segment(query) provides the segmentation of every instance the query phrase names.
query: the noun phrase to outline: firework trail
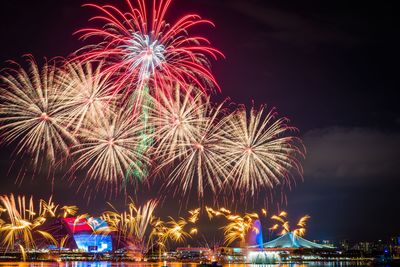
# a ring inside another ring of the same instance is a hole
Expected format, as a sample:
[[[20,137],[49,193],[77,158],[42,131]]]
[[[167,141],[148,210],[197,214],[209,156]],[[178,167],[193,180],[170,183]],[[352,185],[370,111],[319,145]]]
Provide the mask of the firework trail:
[[[253,226],[254,219],[255,219],[259,218],[253,214],[249,214],[247,213],[243,216],[237,215],[233,215],[227,216],[227,218],[229,222],[223,227],[225,238],[225,243],[228,245],[232,243],[237,240],[239,240],[243,243],[245,242],[245,238],[247,234],[249,231],[253,231],[257,233],[258,229],[254,227]]]
[[[206,206],[205,208],[208,216],[210,220],[216,217],[224,217],[228,221],[226,225],[221,228],[224,230],[224,241],[226,245],[230,245],[237,240],[239,240],[243,243],[248,232],[251,231],[257,232],[258,230],[253,224],[254,220],[257,220],[260,216],[256,213],[246,213],[243,215],[238,214],[234,214],[229,210],[223,207],[216,209]]]
[[[112,98],[107,91],[110,86],[109,75],[99,75],[103,64],[99,64],[94,70],[91,63],[84,64],[77,62],[67,62],[63,69],[62,91],[60,96],[63,100],[64,107],[62,111],[65,115],[68,127],[72,127],[74,132],[78,131],[83,124],[89,122],[93,122],[97,120],[104,120],[107,115],[113,110],[113,105]]]
[[[110,211],[106,211],[102,214],[101,218],[107,222],[109,226],[108,233],[113,232],[116,234],[118,242],[122,242],[125,246],[137,249],[139,249],[143,256],[146,253],[156,244],[159,250],[160,256],[161,258],[161,251],[166,250],[168,241],[171,241],[177,243],[184,242],[187,237],[197,233],[197,228],[193,227],[190,228],[190,235],[185,228],[190,224],[195,224],[188,221],[183,218],[175,219],[171,217],[166,222],[154,216],[154,211],[158,203],[156,200],[148,200],[143,206],[137,207],[132,200],[131,200],[126,211],[119,213],[110,203],[112,210]],[[201,210],[198,209],[194,209],[193,214]]]
[[[71,206],[64,206],[60,209],[63,210],[63,214],[62,217],[67,218],[65,217],[74,216],[78,211],[78,207],[74,205],[69,205]]]
[[[194,140],[201,130],[206,124],[208,118],[205,116],[210,104],[202,92],[191,88],[182,93],[179,84],[172,90],[172,94],[160,93],[159,98],[153,98],[152,105],[149,110],[150,117],[149,121],[154,127],[154,135],[155,145],[154,157],[166,160],[177,157],[186,155],[188,147],[181,144],[187,144]]]
[[[187,220],[189,222],[193,224],[194,224],[199,220],[200,212],[201,208],[195,208],[197,209],[189,210],[188,212],[190,215]]]
[[[133,245],[135,247],[140,249],[141,253],[146,253],[148,249],[148,244],[149,244],[147,232],[151,228],[151,224],[154,218],[154,211],[158,202],[155,200],[149,200],[142,206],[137,207],[131,199],[128,205],[128,210],[120,213],[111,205],[112,210],[104,212],[101,217],[107,222],[108,226],[106,230],[109,232],[114,232],[117,236],[118,242],[122,242],[124,244],[129,246]]]
[[[47,201],[41,200],[39,207],[39,213],[35,208],[32,196],[28,200],[24,195],[15,197],[12,193],[10,196],[4,195],[0,196],[0,205],[2,213],[0,216],[5,219],[0,221],[0,232],[1,242],[6,248],[6,250],[12,250],[18,248],[22,253],[24,255],[27,249],[36,248],[36,241],[45,239],[46,243],[54,244],[56,241],[50,233],[39,229],[39,227],[43,225],[48,217],[52,217],[59,205],[55,205],[51,198]]]
[[[197,120],[199,124],[193,136],[190,136],[188,140],[181,143],[176,146],[175,156],[161,162],[159,168],[171,166],[173,168],[166,183],[166,187],[175,186],[175,192],[189,193],[194,186],[197,191],[198,197],[202,197],[206,188],[209,187],[212,192],[215,193],[222,188],[226,178],[226,160],[221,152],[221,127],[218,116],[222,113],[222,104],[214,107],[209,103],[207,98],[207,102],[203,109],[197,112],[199,117]]]
[[[184,228],[187,224],[186,220],[182,218],[180,218],[177,220],[173,219],[175,218],[170,217],[170,219],[167,223],[168,227],[166,233],[166,234],[169,238],[175,242],[181,242],[185,241],[186,237],[190,237],[190,234],[185,231]]]
[[[296,225],[297,228],[291,230],[289,222],[286,217],[287,217],[287,212],[283,211],[278,215],[274,215],[270,218],[278,223],[274,224],[269,230],[274,231],[279,230],[277,229],[281,228],[279,235],[284,235],[287,233],[292,232],[295,236],[299,236],[301,237],[305,235],[306,231],[306,226],[308,221],[311,217],[309,215],[305,215],[299,219],[298,223]]]
[[[127,11],[121,11],[110,5],[101,6],[91,4],[87,5],[98,10],[101,14],[92,18],[105,25],[98,28],[88,28],[78,31],[84,39],[93,37],[103,39],[101,43],[87,46],[77,53],[76,59],[85,61],[104,60],[106,65],[102,73],[113,77],[113,86],[110,90],[113,96],[122,93],[128,103],[132,103],[134,109],[142,110],[142,123],[147,126],[147,109],[141,106],[150,104],[147,95],[152,95],[158,98],[159,93],[170,89],[175,82],[181,85],[195,84],[205,92],[212,86],[218,86],[210,71],[207,56],[215,58],[222,53],[210,46],[208,40],[203,37],[189,35],[190,29],[199,24],[213,24],[207,20],[203,20],[197,15],[186,15],[172,25],[166,22],[165,15],[172,1],[168,0],[153,1],[149,11],[145,1],[138,0],[135,7],[130,0],[126,0]],[[135,149],[139,151],[146,151],[151,144],[151,140],[147,137],[152,133],[152,127],[145,127],[142,132],[143,138]],[[132,175],[142,180],[147,174],[146,166],[142,166],[143,174],[136,172]],[[141,162],[136,162],[135,165],[141,165]]]
[[[149,7],[144,0],[137,0],[135,5],[129,0],[125,0],[126,10],[120,10],[111,5],[87,5],[102,13],[92,18],[99,26],[78,31],[83,39],[102,40],[80,50],[59,69],[47,62],[41,69],[31,57],[27,59],[29,67],[25,69],[19,66],[0,75],[0,134],[2,144],[17,144],[16,154],[31,156],[33,165],[39,170],[44,160],[54,167],[56,162],[73,162],[69,172],[75,177],[85,174],[87,182],[96,182],[98,186],[105,186],[119,192],[130,182],[142,182],[161,173],[169,173],[162,179],[162,188],[174,188],[175,193],[180,192],[187,196],[195,188],[199,199],[203,197],[207,190],[215,194],[229,190],[252,196],[264,189],[271,189],[278,185],[290,184],[295,175],[302,175],[301,159],[305,153],[301,140],[292,133],[297,130],[290,126],[287,118],[277,118],[275,110],[267,111],[263,108],[248,110],[242,106],[227,115],[221,107],[225,104],[211,105],[208,93],[219,87],[211,72],[208,57],[215,58],[224,55],[213,47],[206,38],[190,34],[197,25],[213,23],[194,14],[185,15],[174,23],[167,23],[166,14],[173,0],[154,0]],[[66,207],[64,216],[75,213],[74,207]],[[158,165],[148,165],[154,162]]]
[[[83,170],[87,172],[87,177],[88,181],[96,181],[98,185],[113,186],[117,193],[125,183],[124,177],[127,173],[142,172],[142,165],[137,162],[149,163],[148,157],[134,149],[141,139],[140,134],[142,127],[135,117],[122,110],[120,112],[107,117],[103,120],[98,120],[87,125],[78,132],[80,143],[73,147],[71,155],[75,158],[74,163],[71,169],[74,172]],[[131,179],[132,183],[137,180]]]
[[[300,139],[290,134],[297,130],[293,127],[288,126],[288,120],[285,118],[276,119],[276,113],[274,109],[266,113],[263,106],[259,111],[253,108],[248,112],[244,107],[240,107],[223,119],[224,133],[224,140],[220,147],[228,162],[229,168],[229,181],[234,188],[246,194],[250,193],[252,196],[262,188],[272,188],[276,185],[291,181],[287,180],[292,176],[291,171],[302,174],[300,158],[304,156],[304,148]]]
[[[55,66],[47,63],[40,69],[32,57],[27,57],[29,68],[26,70],[19,66],[14,69],[10,69],[1,75],[0,79],[2,81],[0,97],[0,133],[2,138],[2,142],[7,144],[17,142],[17,154],[27,154],[32,156],[34,166],[40,165],[43,158],[54,164],[61,157],[65,157],[69,154],[69,145],[76,143],[76,139],[72,135],[66,128],[65,119],[60,107],[63,103],[64,99],[60,96],[60,76]]]
[[[206,24],[214,25],[211,21],[202,19],[196,14],[185,15],[174,23],[170,24],[164,19],[172,0],[153,1],[152,7],[148,7],[145,0],[138,0],[135,7],[131,0],[125,0],[127,10],[123,11],[111,5],[102,6],[91,4],[86,5],[94,8],[101,13],[91,19],[104,25],[97,27],[83,29],[78,31],[82,39],[86,39],[94,37],[103,40],[101,43],[85,46],[78,54],[77,58],[84,61],[99,60],[104,60],[108,63],[103,73],[111,73],[114,77],[113,93],[116,94],[123,91],[126,96],[135,90],[141,90],[145,87],[150,87],[151,95],[155,96],[171,87],[177,81],[185,90],[187,84],[194,84],[206,93],[211,85],[218,87],[215,79],[209,69],[208,55],[216,59],[219,55],[223,56],[221,52],[210,46],[210,42],[205,37],[189,35],[190,30],[197,25]]]

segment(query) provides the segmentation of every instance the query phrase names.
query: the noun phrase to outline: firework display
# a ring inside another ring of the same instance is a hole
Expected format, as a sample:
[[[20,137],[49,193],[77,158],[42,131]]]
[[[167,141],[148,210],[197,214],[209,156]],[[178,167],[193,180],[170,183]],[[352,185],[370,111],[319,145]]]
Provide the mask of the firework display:
[[[65,100],[61,97],[61,79],[57,68],[53,65],[46,62],[41,69],[31,56],[26,59],[29,66],[27,70],[17,65],[15,69],[8,69],[0,78],[2,82],[0,97],[0,131],[3,143],[7,143],[17,142],[17,154],[25,153],[33,157],[33,165],[40,165],[43,157],[51,163],[56,162],[59,158],[67,155],[69,150],[70,145],[76,143],[76,140],[71,132],[66,127],[66,119],[65,115],[62,111]]]
[[[178,85],[172,90],[172,94],[161,93],[158,99],[152,99],[153,106],[149,108],[150,120],[151,124],[155,126],[155,130],[154,138],[157,145],[154,152],[155,156],[165,159],[178,158],[187,153],[186,147],[182,145],[189,143],[196,138],[198,132],[205,124],[207,119],[205,115],[209,106],[205,96],[202,92],[197,91],[193,88],[189,88],[183,93],[180,92],[180,86]]]
[[[228,164],[231,168],[229,174],[234,187],[254,195],[259,188],[272,188],[291,176],[291,171],[302,174],[301,165],[298,159],[303,156],[303,151],[301,142],[298,138],[291,135],[290,131],[296,131],[296,129],[287,125],[288,121],[285,117],[276,119],[276,113],[274,109],[270,110],[267,114],[263,106],[259,111],[253,108],[248,112],[245,107],[240,107],[224,119],[226,120],[224,124],[226,137],[221,146],[223,153],[228,160]]]
[[[103,212],[98,219],[86,214],[78,214],[78,207],[73,205],[61,206],[55,203],[51,198],[46,201],[42,199],[37,204],[32,197],[10,195],[0,195],[0,231],[1,245],[8,251],[20,251],[23,255],[28,251],[52,245],[60,250],[64,247],[69,236],[60,236],[56,233],[64,221],[71,229],[73,234],[83,231],[90,231],[94,235],[111,236],[117,241],[116,246],[127,248],[133,251],[138,251],[142,256],[155,246],[162,251],[167,248],[168,242],[181,243],[193,235],[197,234],[194,218],[199,216],[200,209],[188,211],[189,219],[181,218],[175,219],[171,217],[167,221],[163,221],[153,213],[159,201],[150,200],[141,206],[136,206],[132,199],[127,205],[127,210],[119,212],[109,203],[111,209]],[[54,227],[47,221],[60,222]]]
[[[104,187],[117,194],[130,186],[135,189],[140,182],[161,181],[163,189],[189,196],[195,191],[198,198],[202,198],[209,191],[215,196],[222,192],[239,192],[243,195],[253,196],[261,190],[271,190],[277,185],[290,185],[296,176],[302,176],[301,160],[305,153],[301,140],[296,135],[296,129],[290,125],[287,119],[278,117],[274,108],[267,112],[266,107],[247,109],[240,105],[228,105],[228,100],[218,104],[212,102],[209,93],[220,89],[211,71],[209,59],[224,55],[212,46],[206,38],[191,34],[192,27],[203,24],[214,24],[194,14],[185,15],[174,23],[167,23],[166,16],[172,0],[149,1],[141,0],[136,1],[126,0],[125,11],[110,5],[87,4],[102,13],[92,18],[98,26],[77,31],[85,39],[101,41],[83,47],[74,53],[66,60],[56,60],[39,65],[32,57],[28,57],[27,68],[15,65],[5,70],[1,75],[0,96],[0,127],[1,143],[16,146],[16,155],[28,155],[33,159],[29,162],[36,168],[40,168],[44,162],[53,167],[60,162],[66,163],[73,181],[96,183],[96,189]],[[172,221],[160,225],[172,227],[184,228],[183,220]],[[64,214],[72,214],[76,211],[74,207],[65,207]],[[168,233],[178,241],[188,235]],[[189,222],[195,223],[199,213],[193,211]],[[194,228],[189,231],[195,234],[198,229]]]
[[[74,169],[79,169],[87,170],[87,179],[92,180],[99,179],[98,184],[104,183],[110,184],[117,190],[122,186],[125,175],[132,169],[141,172],[141,165],[137,162],[149,161],[144,155],[134,149],[137,144],[141,139],[140,132],[142,127],[135,118],[128,113],[122,111],[100,120],[97,120],[86,125],[78,133],[79,138],[82,142],[74,146],[72,150],[71,156],[76,158],[72,167]]]
[[[53,202],[51,197],[48,201],[42,200],[41,199],[37,208],[32,197],[28,198],[24,196],[14,196],[12,193],[10,196],[4,195],[0,197],[0,235],[2,238],[2,244],[7,250],[16,248],[21,250],[22,254],[24,254],[26,249],[33,249],[42,244],[54,244],[61,245],[63,244],[62,240],[57,240],[48,232],[44,230],[43,226],[48,218],[59,216],[69,216],[70,207],[60,207]],[[60,210],[64,210],[64,213],[59,213]]]
[[[297,228],[293,229],[295,230],[291,230],[289,223],[287,219],[287,213],[283,211],[278,215],[274,215],[270,218],[278,223],[273,225],[270,229],[270,230],[274,231],[278,231],[280,228],[280,235],[284,235],[287,233],[291,232],[295,235],[300,237],[305,235],[307,221],[310,219],[310,216],[308,215],[301,217],[296,225]]]
[[[107,91],[110,86],[109,75],[99,75],[102,68],[101,64],[94,69],[91,63],[82,64],[79,62],[68,62],[63,69],[64,75],[62,80],[63,90],[61,96],[63,100],[64,107],[63,112],[65,114],[68,128],[74,129],[74,134],[78,131],[84,123],[92,123],[101,120],[105,120],[113,109],[113,103],[112,98]]]
[[[137,205],[131,198],[127,201],[125,210],[119,211],[116,207],[109,203],[105,210],[97,217],[84,213],[79,213],[79,208],[74,205],[62,205],[55,203],[51,196],[48,200],[41,199],[37,202],[33,197],[17,196],[12,195],[0,195],[0,246],[4,247],[6,251],[18,251],[23,256],[28,253],[52,246],[54,250],[60,251],[64,248],[70,246],[69,239],[81,241],[82,235],[87,241],[92,239],[89,236],[112,240],[115,248],[123,248],[131,257],[142,259],[146,255],[157,252],[160,260],[162,254],[174,245],[179,244],[187,244],[190,239],[199,234],[198,222],[203,211],[200,207],[184,211],[186,216],[177,218],[169,217],[165,220],[157,216],[156,212],[159,202],[153,199],[145,202],[141,205]],[[259,213],[255,212],[239,213],[231,211],[223,207],[217,208],[206,206],[204,210],[211,220],[221,218],[226,221],[221,227],[211,224],[217,229],[222,229],[226,246],[238,242],[243,246],[249,246],[248,242],[252,242],[248,235],[252,233],[258,234],[263,231],[276,231],[278,236],[283,236],[289,232],[298,237],[304,236],[306,229],[306,224],[311,216],[305,215],[299,220],[296,229],[290,230],[287,215],[284,211],[270,217],[270,222],[277,223],[271,228],[262,228],[261,219],[268,226],[268,217],[263,210]],[[60,228],[66,228],[66,232],[60,232]]]
[[[221,105],[214,107],[208,104],[205,108],[198,112],[200,125],[196,128],[195,135],[185,142],[181,142],[178,148],[182,152],[160,164],[160,168],[173,164],[174,166],[168,177],[167,186],[175,186],[175,191],[190,192],[193,186],[197,187],[198,196],[202,197],[207,186],[215,193],[222,188],[224,182],[227,176],[226,160],[221,152],[220,141],[221,141],[219,132],[221,128],[218,122],[218,116],[220,113]],[[176,187],[177,183],[181,186]]]
[[[128,205],[128,210],[119,214],[113,206],[111,211],[107,211],[102,214],[102,219],[108,223],[107,229],[103,229],[101,233],[116,233],[118,242],[121,242],[137,248],[144,253],[147,247],[149,240],[146,240],[146,233],[151,224],[154,219],[153,214],[154,210],[157,205],[157,201],[151,200],[140,207],[136,207],[134,203],[130,202]]]
[[[192,14],[186,15],[171,24],[164,19],[172,0],[153,1],[149,7],[146,0],[137,0],[136,5],[131,0],[126,0],[126,10],[122,11],[111,5],[98,6],[93,4],[87,5],[98,10],[101,14],[91,19],[97,21],[103,26],[78,30],[84,40],[93,37],[101,38],[104,42],[92,44],[79,51],[77,58],[85,61],[100,60],[106,60],[107,65],[103,72],[110,73],[114,76],[112,89],[114,94],[122,92],[126,95],[135,90],[141,91],[145,86],[150,86],[151,95],[157,96],[159,92],[165,91],[172,84],[179,83],[184,90],[188,84],[192,84],[206,92],[210,90],[210,86],[218,86],[216,81],[209,69],[208,55],[216,59],[219,55],[223,56],[221,52],[211,46],[205,37],[190,35],[189,31],[194,27],[203,24],[213,25],[212,21],[201,19],[200,15]]]
[[[216,217],[223,217],[229,222],[223,227],[225,239],[224,241],[226,245],[229,245],[237,240],[243,243],[245,239],[246,235],[249,231],[257,231],[253,227],[253,220],[258,217],[258,213],[247,213],[243,215],[237,214],[233,214],[229,209],[223,208],[215,209],[211,207],[206,207],[205,209],[210,220]]]
[[[206,212],[210,220],[220,216],[227,220],[227,224],[222,227],[224,234],[224,241],[227,246],[238,240],[243,245],[249,233],[259,234],[262,229],[256,226],[255,222],[261,220],[262,217],[267,217],[266,209],[261,209],[261,216],[256,212],[241,214],[232,214],[231,211],[224,208],[215,209],[211,207],[205,207]],[[277,232],[278,235],[282,236],[288,233],[293,233],[293,235],[301,237],[305,235],[307,222],[311,217],[308,215],[303,215],[298,222],[295,229],[291,230],[287,217],[287,213],[285,211],[281,211],[278,215],[272,215],[270,218],[273,223],[272,227],[268,228],[268,231],[273,232]]]

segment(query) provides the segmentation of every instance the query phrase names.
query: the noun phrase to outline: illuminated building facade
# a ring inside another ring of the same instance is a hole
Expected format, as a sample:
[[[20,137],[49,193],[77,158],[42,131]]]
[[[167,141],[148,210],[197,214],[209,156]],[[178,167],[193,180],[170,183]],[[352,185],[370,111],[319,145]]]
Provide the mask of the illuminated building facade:
[[[260,248],[262,248],[263,244],[263,239],[262,228],[260,220],[255,220],[252,225],[251,229],[253,230],[249,231],[248,232],[246,238],[246,246],[250,246]]]
[[[84,218],[80,219],[74,218],[66,218],[62,220],[73,239],[76,245],[76,248],[84,252],[99,253],[111,252],[113,248],[112,243],[112,238],[110,235],[96,234],[96,231],[104,227],[108,227],[106,222],[98,218],[88,220]]]
[[[332,249],[333,247],[329,245],[326,245],[320,244],[307,240],[306,239],[294,234],[293,232],[289,232],[271,241],[264,243],[263,246],[265,248],[283,248],[298,249],[302,248],[313,249]]]

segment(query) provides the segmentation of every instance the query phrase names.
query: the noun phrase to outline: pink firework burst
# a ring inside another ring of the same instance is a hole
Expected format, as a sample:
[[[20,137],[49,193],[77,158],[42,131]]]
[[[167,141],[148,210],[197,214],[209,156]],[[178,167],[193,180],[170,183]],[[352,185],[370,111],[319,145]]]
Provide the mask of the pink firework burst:
[[[201,36],[193,36],[188,33],[195,26],[205,24],[214,25],[211,21],[202,19],[199,15],[193,14],[186,15],[177,20],[174,24],[170,24],[164,19],[172,0],[154,0],[149,10],[145,0],[137,0],[137,5],[132,4],[131,0],[125,0],[127,11],[123,11],[111,5],[100,6],[93,4],[86,4],[100,11],[101,15],[91,18],[101,23],[100,27],[86,28],[78,31],[83,39],[94,37],[100,38],[102,42],[97,44],[89,45],[78,51],[78,58],[85,61],[98,60],[104,60],[108,63],[103,72],[111,74],[114,79],[113,95],[123,92],[125,96],[129,96],[133,91],[148,87],[152,95],[157,97],[159,91],[166,91],[174,83],[180,84],[182,88],[187,88],[186,84],[192,84],[207,93],[212,88],[220,89],[210,70],[209,57],[216,58],[224,55],[218,50],[210,46],[209,40]]]

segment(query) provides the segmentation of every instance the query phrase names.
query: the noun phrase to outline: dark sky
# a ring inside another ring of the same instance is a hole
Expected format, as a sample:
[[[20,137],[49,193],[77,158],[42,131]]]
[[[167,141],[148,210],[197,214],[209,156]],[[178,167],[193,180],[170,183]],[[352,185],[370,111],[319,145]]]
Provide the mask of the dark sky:
[[[213,63],[213,71],[222,88],[222,96],[215,96],[216,100],[229,96],[236,103],[275,106],[281,115],[289,117],[294,125],[299,128],[307,148],[307,158],[304,162],[304,182],[300,182],[288,194],[287,208],[293,221],[306,212],[312,216],[308,234],[309,239],[361,239],[372,240],[400,233],[399,223],[400,217],[398,194],[400,183],[400,159],[398,150],[400,146],[400,113],[398,107],[398,52],[399,42],[394,1],[383,1],[370,4],[365,1],[328,1],[209,0],[175,0],[169,17],[173,19],[185,12],[195,12],[215,22],[216,29],[202,27],[198,30],[207,35],[215,47],[224,52],[226,58]],[[66,56],[83,45],[72,32],[87,25],[87,19],[93,15],[92,10],[79,7],[87,1],[75,0],[14,0],[2,1],[0,11],[0,67],[7,67],[6,60],[11,59],[21,61],[20,55],[31,52],[36,58]],[[1,151],[0,180],[0,193],[21,192],[47,198],[52,183],[41,177],[26,181],[20,186],[15,185],[13,173],[8,174],[11,149],[2,147]],[[96,210],[105,205],[101,196],[87,204],[80,195],[75,194],[77,188],[62,180],[55,184],[56,199],[65,202],[79,202],[89,210]],[[270,204],[272,212],[281,204],[277,202]],[[171,205],[165,205],[162,212],[169,212]],[[103,0],[92,0],[101,3],[107,2]]]

